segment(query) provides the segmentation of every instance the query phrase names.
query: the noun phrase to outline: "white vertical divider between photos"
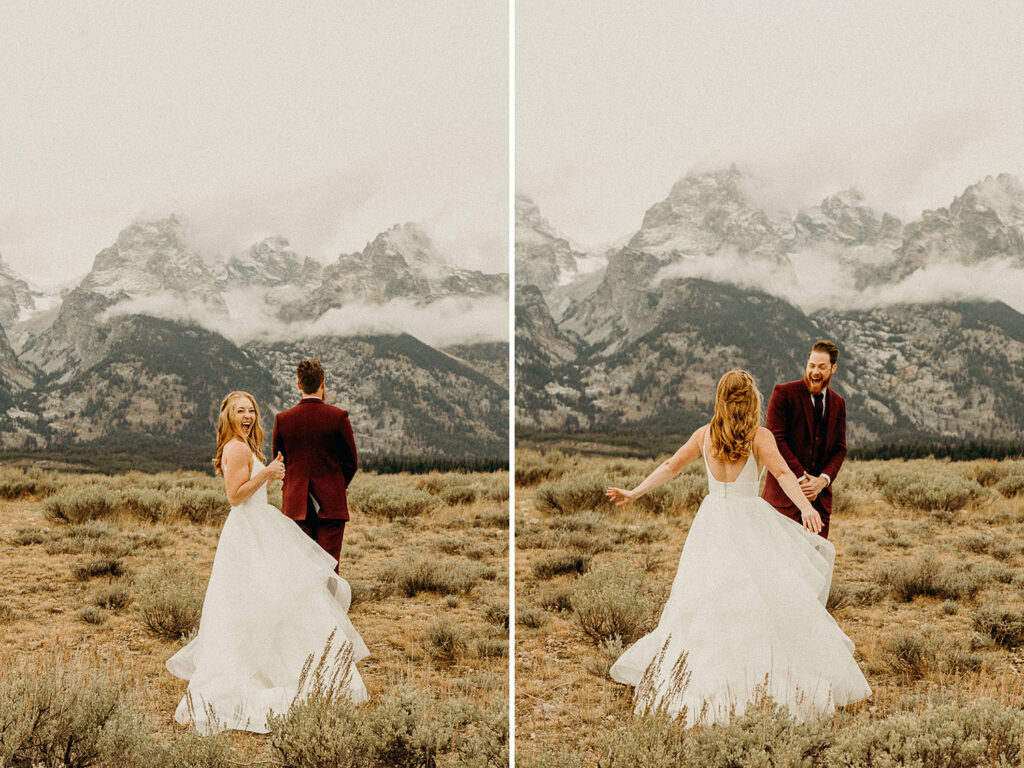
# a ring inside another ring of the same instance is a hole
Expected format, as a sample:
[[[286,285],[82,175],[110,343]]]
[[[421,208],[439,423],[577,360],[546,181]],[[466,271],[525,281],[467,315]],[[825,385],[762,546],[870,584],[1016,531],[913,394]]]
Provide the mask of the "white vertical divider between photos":
[[[515,765],[515,658],[515,589],[516,585],[515,574],[515,408],[515,262],[514,248],[515,216],[515,34],[516,27],[515,0],[508,0],[508,127],[508,248],[509,282],[508,306],[509,312],[509,362],[508,458],[509,476],[509,541],[508,545],[509,589],[508,597],[509,603],[508,655],[509,669],[509,756],[510,766]]]

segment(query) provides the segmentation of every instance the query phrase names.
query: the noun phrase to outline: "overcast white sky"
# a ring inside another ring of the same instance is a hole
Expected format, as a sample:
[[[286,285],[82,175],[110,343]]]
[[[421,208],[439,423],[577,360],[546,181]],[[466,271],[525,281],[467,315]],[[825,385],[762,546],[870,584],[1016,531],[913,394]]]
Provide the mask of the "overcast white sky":
[[[4,2],[0,28],[0,254],[16,271],[39,282],[54,283],[88,270],[96,253],[136,216],[184,214],[203,249],[232,252],[270,234],[284,234],[300,252],[325,260],[359,248],[398,221],[421,221],[454,261],[489,271],[507,271],[508,109],[508,5],[502,0],[446,0],[326,2],[43,2]]]
[[[816,203],[841,188],[857,184],[873,205],[910,220],[924,209],[945,206],[968,185],[991,173],[1010,172],[1024,178],[1024,2],[914,2],[728,2],[581,0],[516,0],[516,189],[531,194],[554,226],[579,242],[591,246],[620,238],[638,229],[645,209],[666,196],[674,182],[690,169],[735,163],[757,175],[773,208],[790,209]]]

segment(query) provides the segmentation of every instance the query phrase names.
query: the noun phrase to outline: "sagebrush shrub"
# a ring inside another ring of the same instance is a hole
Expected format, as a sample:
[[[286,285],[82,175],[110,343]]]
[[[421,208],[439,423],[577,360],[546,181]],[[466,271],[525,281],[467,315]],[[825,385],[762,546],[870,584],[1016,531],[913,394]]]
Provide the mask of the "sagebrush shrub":
[[[1010,498],[1015,498],[1024,495],[1024,470],[1022,473],[1009,475],[995,484],[995,490],[1005,497]]]
[[[83,581],[104,576],[117,578],[125,575],[126,569],[121,559],[106,557],[101,557],[83,563],[79,563],[73,566],[72,573],[77,580]]]
[[[939,560],[930,552],[916,558],[897,561],[876,569],[874,579],[881,585],[888,588],[895,599],[907,603],[919,595],[945,599],[962,599],[974,597],[984,583],[977,571],[961,563],[950,564]]]
[[[465,653],[467,646],[466,636],[462,629],[447,619],[440,619],[431,624],[428,629],[427,636],[431,655],[434,659],[453,663]]]
[[[170,504],[174,515],[186,518],[194,523],[209,524],[217,523],[224,519],[230,510],[230,506],[223,491],[198,488],[177,488],[170,498]]]
[[[619,563],[596,566],[578,580],[571,595],[570,604],[585,633],[597,643],[616,637],[627,643],[633,642],[653,626],[657,611],[662,602],[661,596],[653,594],[641,569],[630,567]]]
[[[145,626],[158,635],[173,639],[177,639],[195,630],[199,624],[203,599],[199,591],[196,576],[189,570],[183,569],[172,563],[167,563],[143,575],[135,586],[135,596],[140,616]]]
[[[880,488],[884,497],[889,503],[902,508],[920,510],[929,512],[940,511],[952,512],[961,509],[971,502],[982,498],[990,493],[977,483],[954,474],[926,474],[895,471],[881,474],[879,478]]]
[[[1005,648],[1015,648],[1024,644],[1024,612],[1007,609],[993,604],[986,604],[979,607],[973,618],[973,625],[975,629],[991,638],[997,644]]]
[[[382,485],[368,486],[357,485],[348,491],[348,502],[353,509],[365,514],[391,519],[415,517],[429,512],[437,508],[440,502],[430,493],[401,485]]]
[[[422,559],[415,562],[397,562],[388,564],[381,570],[380,581],[391,586],[397,591],[409,597],[413,597],[420,592],[434,592],[442,595],[453,594],[467,594],[479,580],[495,575],[494,570],[475,564],[468,564],[446,560],[434,560]]]
[[[535,562],[533,568],[535,575],[541,579],[549,579],[555,576],[570,573],[582,574],[588,570],[592,559],[590,555],[579,553],[555,553]]]
[[[938,648],[934,639],[917,632],[897,632],[886,639],[881,646],[880,659],[894,672],[915,679],[922,677],[937,667],[938,655]]]

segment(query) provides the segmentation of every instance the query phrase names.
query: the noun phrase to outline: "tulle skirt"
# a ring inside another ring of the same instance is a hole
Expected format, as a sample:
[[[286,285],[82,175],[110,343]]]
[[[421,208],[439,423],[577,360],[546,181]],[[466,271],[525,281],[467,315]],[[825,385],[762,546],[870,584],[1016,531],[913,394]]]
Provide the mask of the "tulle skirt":
[[[766,694],[785,706],[801,721],[833,712],[834,708],[867,698],[872,691],[853,657],[854,646],[825,608],[831,584],[834,550],[830,543],[779,513],[759,496],[707,495],[688,533],[669,598],[655,630],[627,649],[611,668],[611,676],[619,682],[635,686],[636,711],[654,708],[684,717],[686,725],[722,723],[744,712],[748,703]]]
[[[227,728],[267,733],[267,714],[285,712],[298,695],[303,668],[311,654],[318,663],[331,641],[328,665],[344,662],[346,675],[343,684],[357,704],[367,700],[366,687],[353,663],[369,655],[368,649],[347,616],[352,596],[348,583],[335,574],[336,561],[272,505],[251,500],[229,512],[220,537],[203,606],[199,629],[195,638],[166,662],[169,672],[190,682],[174,716],[177,723],[190,723],[203,734]]]

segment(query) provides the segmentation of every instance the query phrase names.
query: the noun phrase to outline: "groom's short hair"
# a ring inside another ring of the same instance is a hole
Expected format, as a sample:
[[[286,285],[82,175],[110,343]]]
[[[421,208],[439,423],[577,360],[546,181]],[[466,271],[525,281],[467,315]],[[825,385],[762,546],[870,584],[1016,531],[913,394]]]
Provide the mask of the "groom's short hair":
[[[839,357],[839,349],[831,340],[820,340],[815,343],[811,349],[811,353],[818,352],[824,352],[828,354],[832,365],[836,364]]]
[[[312,394],[317,391],[324,380],[324,370],[319,360],[315,358],[302,360],[298,365],[297,370],[298,381],[302,391],[306,394]]]

